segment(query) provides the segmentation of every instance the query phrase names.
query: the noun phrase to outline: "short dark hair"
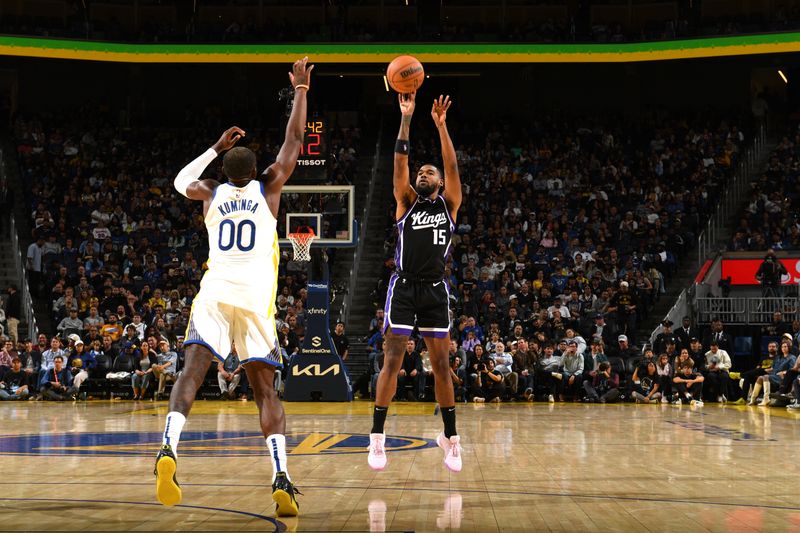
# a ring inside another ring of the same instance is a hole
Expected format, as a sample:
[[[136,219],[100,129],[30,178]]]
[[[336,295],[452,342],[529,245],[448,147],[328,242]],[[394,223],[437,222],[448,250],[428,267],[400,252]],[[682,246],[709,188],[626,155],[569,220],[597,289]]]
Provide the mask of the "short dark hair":
[[[223,170],[226,177],[233,180],[247,178],[251,176],[256,166],[256,157],[253,151],[248,148],[242,147],[234,147],[225,154],[223,158]]]
[[[61,360],[63,362],[64,359],[63,356],[59,355],[56,355],[53,360],[54,360],[54,363],[57,360]]]

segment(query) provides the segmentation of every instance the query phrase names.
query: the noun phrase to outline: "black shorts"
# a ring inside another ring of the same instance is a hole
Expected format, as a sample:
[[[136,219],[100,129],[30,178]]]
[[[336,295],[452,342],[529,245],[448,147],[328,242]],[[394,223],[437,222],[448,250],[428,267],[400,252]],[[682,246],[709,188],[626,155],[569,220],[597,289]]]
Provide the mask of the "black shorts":
[[[393,333],[403,335],[410,335],[416,325],[423,337],[444,338],[449,335],[450,318],[449,309],[449,291],[446,283],[443,279],[437,282],[411,280],[395,273],[390,278],[385,307],[385,313],[383,329],[384,335],[389,327]]]

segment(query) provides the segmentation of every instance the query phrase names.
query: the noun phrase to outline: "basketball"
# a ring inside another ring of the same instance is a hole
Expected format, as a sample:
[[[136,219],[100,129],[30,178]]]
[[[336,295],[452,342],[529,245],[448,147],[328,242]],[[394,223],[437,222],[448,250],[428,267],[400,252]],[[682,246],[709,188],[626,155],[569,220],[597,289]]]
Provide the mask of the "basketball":
[[[397,93],[406,94],[416,91],[422,84],[425,77],[424,69],[422,65],[414,56],[404,55],[395,58],[389,65],[387,69],[386,76],[389,84]]]

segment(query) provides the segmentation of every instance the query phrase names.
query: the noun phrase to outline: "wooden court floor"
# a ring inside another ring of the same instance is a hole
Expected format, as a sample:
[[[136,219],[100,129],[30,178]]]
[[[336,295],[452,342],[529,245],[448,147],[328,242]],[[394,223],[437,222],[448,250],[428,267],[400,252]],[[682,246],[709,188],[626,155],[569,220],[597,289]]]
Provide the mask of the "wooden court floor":
[[[447,472],[433,443],[442,423],[434,404],[403,403],[392,406],[387,424],[389,466],[379,474],[368,469],[365,449],[371,424],[369,403],[335,404],[287,404],[289,471],[300,490],[301,517],[276,520],[270,493],[271,466],[257,428],[256,409],[252,403],[199,401],[189,419],[179,447],[178,474],[184,497],[182,505],[166,509],[155,502],[152,469],[166,410],[166,403],[96,402],[69,404],[30,402],[0,404],[0,469],[3,489],[0,495],[0,530],[99,531],[515,531],[800,531],[799,455],[800,429],[797,418],[781,409],[716,406],[536,404],[467,405],[458,407],[458,425],[464,444],[464,469],[459,475]]]

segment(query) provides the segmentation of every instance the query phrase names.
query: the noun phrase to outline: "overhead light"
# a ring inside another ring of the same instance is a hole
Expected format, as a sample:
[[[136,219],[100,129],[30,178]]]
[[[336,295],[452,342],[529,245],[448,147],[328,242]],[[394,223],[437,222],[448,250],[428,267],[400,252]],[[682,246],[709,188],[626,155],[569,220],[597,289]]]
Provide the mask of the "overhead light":
[[[383,79],[385,86],[385,88],[387,92],[390,92],[390,89],[388,84],[388,80],[386,76],[384,74]]]
[[[788,84],[788,80],[786,76],[783,72],[783,71],[779,69],[778,72],[779,76],[781,77],[784,82]]]

